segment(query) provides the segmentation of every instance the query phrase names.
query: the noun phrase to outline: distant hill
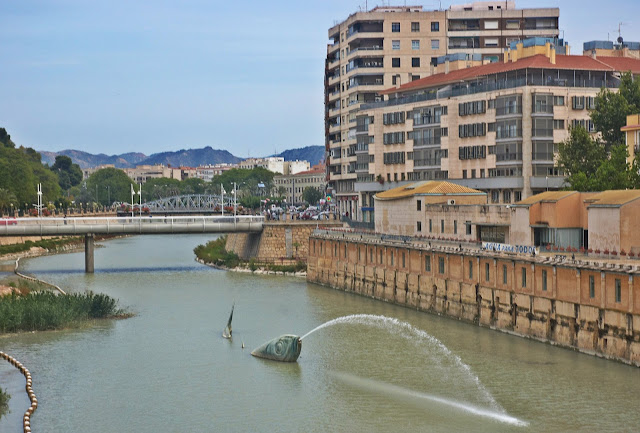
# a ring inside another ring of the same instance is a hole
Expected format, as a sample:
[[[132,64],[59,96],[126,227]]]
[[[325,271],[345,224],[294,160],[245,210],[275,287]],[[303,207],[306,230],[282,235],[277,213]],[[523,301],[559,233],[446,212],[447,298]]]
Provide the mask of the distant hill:
[[[76,150],[65,150],[57,152],[40,151],[43,164],[54,165],[56,155],[66,155],[82,168],[87,168],[107,164],[112,164],[118,168],[132,168],[138,165],[147,164],[151,165],[158,164],[170,165],[174,167],[182,166],[195,167],[202,165],[224,163],[237,163],[243,160],[224,150],[217,150],[208,146],[200,149],[184,149],[176,151],[156,153],[149,156],[142,153],[127,153],[119,155],[93,154]],[[286,150],[275,156],[284,157],[286,161],[299,160],[307,160],[314,165],[324,160],[324,146],[309,146],[301,148]]]
[[[140,162],[140,164],[159,164],[170,165],[175,167],[180,166],[196,167],[202,165],[224,163],[237,163],[243,160],[235,156],[225,150],[216,150],[208,146],[201,149],[183,149],[178,151],[153,154],[147,158]]]
[[[113,164],[118,168],[127,168],[134,167],[148,157],[141,153],[127,153],[119,155],[93,154],[76,150],[64,150],[59,152],[54,152],[42,151],[38,152],[42,155],[42,162],[51,166],[55,161],[56,155],[64,155],[70,157],[74,163],[78,164],[82,168],[86,168],[93,167],[105,164]]]
[[[280,157],[284,157],[285,161],[302,160],[308,160],[312,166],[320,162],[324,161],[325,155],[325,147],[318,145],[316,146],[307,146],[302,148],[292,149],[286,150],[274,156]]]

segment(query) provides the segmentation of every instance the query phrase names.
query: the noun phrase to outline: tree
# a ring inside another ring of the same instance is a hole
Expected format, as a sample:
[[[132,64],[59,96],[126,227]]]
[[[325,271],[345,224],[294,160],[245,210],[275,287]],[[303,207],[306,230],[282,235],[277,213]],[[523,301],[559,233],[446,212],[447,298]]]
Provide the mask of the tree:
[[[63,190],[67,190],[73,186],[79,185],[83,177],[82,171],[79,165],[73,163],[70,157],[63,155],[59,155],[55,157],[55,162],[51,168],[52,171],[58,175],[58,181],[60,186]]]
[[[604,146],[598,141],[593,139],[583,126],[570,127],[570,134],[568,139],[559,145],[557,166],[563,170],[566,176],[566,180],[570,185],[572,190],[585,191],[593,191],[596,172],[607,156]]]
[[[86,181],[86,190],[91,196],[94,202],[98,202],[103,205],[110,205],[108,194],[110,196],[111,201],[131,202],[131,186],[135,184],[122,170],[109,167],[94,172]],[[109,194],[104,190],[109,186]],[[97,186],[98,197],[95,196]],[[137,196],[134,200],[138,200]],[[147,199],[143,196],[143,200]],[[135,188],[136,192],[139,189]]]
[[[590,113],[595,129],[602,134],[603,139],[607,145],[613,145],[624,142],[624,135],[620,128],[626,125],[626,116],[640,111],[640,81],[634,80],[630,72],[627,72],[622,75],[618,92],[613,92],[608,89],[602,89],[598,94],[595,100],[595,104],[596,108]]]
[[[18,202],[15,194],[8,190],[9,189],[0,188],[0,212],[2,212],[10,209],[11,205],[17,206]]]
[[[180,194],[180,186],[181,182],[177,179],[162,177],[164,178],[156,178],[148,179],[147,182],[142,185],[143,195],[149,199],[147,200],[154,200],[174,196]]]
[[[606,190],[618,190],[632,188],[632,180],[630,168],[627,162],[628,151],[625,144],[621,143],[612,147],[609,157],[603,161],[597,169],[593,183],[593,190],[601,191]]]
[[[322,199],[323,194],[317,189],[309,186],[310,187],[306,187],[303,191],[302,197],[304,201],[308,203],[310,205],[314,205],[318,203],[320,199]]]

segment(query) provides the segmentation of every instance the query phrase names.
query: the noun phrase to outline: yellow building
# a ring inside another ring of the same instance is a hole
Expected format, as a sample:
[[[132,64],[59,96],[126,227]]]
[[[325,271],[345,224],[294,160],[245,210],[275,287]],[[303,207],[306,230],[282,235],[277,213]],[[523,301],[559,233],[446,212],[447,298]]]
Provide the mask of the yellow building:
[[[627,116],[626,125],[620,129],[625,133],[625,143],[627,147],[628,153],[627,161],[630,165],[632,163],[636,153],[640,152],[640,114],[635,114]]]

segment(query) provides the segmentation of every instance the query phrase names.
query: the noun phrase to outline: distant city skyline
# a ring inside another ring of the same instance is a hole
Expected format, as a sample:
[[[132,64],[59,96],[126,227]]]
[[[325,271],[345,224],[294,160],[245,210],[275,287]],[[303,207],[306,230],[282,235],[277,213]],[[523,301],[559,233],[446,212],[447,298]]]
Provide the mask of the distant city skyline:
[[[133,151],[147,154],[208,146],[229,151],[238,157],[263,156],[298,147],[324,144],[323,81],[328,28],[359,10],[383,4],[375,1],[329,0],[318,2],[275,1],[267,2],[225,2],[220,4],[202,0],[158,3],[150,0],[134,1],[89,2],[78,0],[26,0],[0,3],[0,55],[3,60],[0,75],[0,127],[5,127],[17,144],[47,151],[75,149],[93,153],[119,154]],[[615,8],[604,8],[597,1],[517,0],[516,7],[560,7],[560,34],[570,43],[572,54],[581,54],[583,41],[617,39],[618,25],[622,21],[621,33],[626,41],[640,41],[640,2],[628,0],[615,3]],[[384,5],[420,4],[427,10],[470,2],[425,2],[385,1]]]

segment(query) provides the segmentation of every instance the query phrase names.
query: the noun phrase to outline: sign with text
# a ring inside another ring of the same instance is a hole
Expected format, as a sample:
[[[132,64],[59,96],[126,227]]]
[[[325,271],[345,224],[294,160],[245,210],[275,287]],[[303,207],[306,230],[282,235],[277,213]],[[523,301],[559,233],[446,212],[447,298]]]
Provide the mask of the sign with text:
[[[489,251],[504,252],[510,253],[525,254],[539,254],[539,251],[534,246],[530,246],[514,245],[498,243],[488,242],[482,242],[482,248]]]

